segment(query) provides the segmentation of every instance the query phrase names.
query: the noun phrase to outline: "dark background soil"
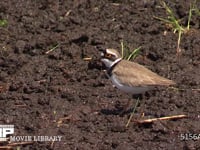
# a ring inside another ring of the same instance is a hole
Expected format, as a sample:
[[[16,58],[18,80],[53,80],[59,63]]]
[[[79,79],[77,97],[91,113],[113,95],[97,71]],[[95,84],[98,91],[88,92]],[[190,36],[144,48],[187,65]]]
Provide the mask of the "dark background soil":
[[[0,99],[0,124],[15,124],[15,135],[63,135],[62,142],[36,142],[30,145],[25,145],[20,149],[78,149],[82,150],[97,149],[107,150],[112,149],[123,150],[142,149],[200,149],[200,140],[181,140],[181,134],[188,133],[200,134],[200,42],[200,16],[194,15],[191,22],[191,30],[182,36],[181,45],[182,53],[178,61],[176,55],[177,39],[178,35],[173,33],[171,29],[162,22],[156,20],[154,16],[167,18],[167,14],[158,1],[143,0],[139,1],[117,0],[67,0],[33,0],[0,0],[0,18],[8,20],[8,25],[0,28],[0,84],[1,88]],[[129,127],[125,129],[129,114],[122,117],[114,113],[118,106],[125,104],[132,96],[122,92],[112,86],[111,82],[106,77],[102,65],[98,60],[99,54],[96,47],[113,48],[120,48],[121,39],[132,49],[142,46],[137,62],[146,66],[155,72],[176,82],[176,89],[167,89],[148,92],[149,96],[144,98],[138,108],[134,117],[141,119],[141,113],[144,113],[145,118],[150,118],[183,114],[188,115],[188,118],[175,120],[160,121],[147,125],[139,125],[132,122]],[[182,19],[183,25],[186,25],[190,1],[181,0],[176,2],[172,1],[167,3],[174,11],[177,17]],[[92,62],[84,61],[83,57],[92,57]],[[45,53],[57,45],[53,51]],[[200,8],[199,0],[196,5]]]

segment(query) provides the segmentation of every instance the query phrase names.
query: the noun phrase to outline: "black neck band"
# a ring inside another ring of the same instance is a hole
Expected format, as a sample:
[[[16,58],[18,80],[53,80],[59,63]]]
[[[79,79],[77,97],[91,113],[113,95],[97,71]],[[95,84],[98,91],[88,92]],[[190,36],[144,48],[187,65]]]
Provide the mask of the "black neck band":
[[[112,72],[114,68],[122,59],[119,60],[113,64],[110,68],[107,69],[107,74],[111,77],[112,76]]]

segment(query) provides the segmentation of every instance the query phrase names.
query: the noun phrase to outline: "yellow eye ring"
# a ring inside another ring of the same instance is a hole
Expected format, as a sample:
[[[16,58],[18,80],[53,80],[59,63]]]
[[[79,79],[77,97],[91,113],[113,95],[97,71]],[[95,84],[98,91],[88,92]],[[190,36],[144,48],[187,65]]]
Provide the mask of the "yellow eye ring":
[[[105,57],[110,58],[113,56],[110,54],[106,54]]]

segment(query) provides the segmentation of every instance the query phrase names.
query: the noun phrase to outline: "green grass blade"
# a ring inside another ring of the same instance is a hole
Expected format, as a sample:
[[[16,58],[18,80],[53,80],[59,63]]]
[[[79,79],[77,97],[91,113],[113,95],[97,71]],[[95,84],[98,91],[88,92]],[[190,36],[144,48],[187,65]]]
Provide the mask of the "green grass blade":
[[[139,47],[133,51],[128,57],[127,60],[134,59],[137,57],[141,48],[142,47]]]

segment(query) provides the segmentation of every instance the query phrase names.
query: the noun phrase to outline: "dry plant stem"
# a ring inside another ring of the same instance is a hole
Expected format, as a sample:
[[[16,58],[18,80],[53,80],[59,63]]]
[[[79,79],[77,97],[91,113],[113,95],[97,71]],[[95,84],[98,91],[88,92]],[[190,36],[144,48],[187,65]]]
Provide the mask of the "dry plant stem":
[[[121,53],[123,59],[124,56],[124,44],[122,40],[121,45]]]
[[[13,106],[17,107],[27,107],[27,105],[25,104],[17,104]]]
[[[181,52],[180,43],[181,39],[182,31],[179,31],[178,34],[177,48],[177,53],[178,57]]]
[[[56,141],[52,141],[51,144],[51,148],[55,147],[54,146],[54,142]]]
[[[60,46],[59,45],[58,43],[56,46],[45,52],[45,54],[48,54],[53,51]]]
[[[33,142],[22,142],[20,143],[11,143],[6,146],[0,146],[0,149],[5,149],[6,150],[10,149],[14,149],[15,146],[28,145],[33,144]]]
[[[155,118],[143,120],[138,120],[134,122],[141,124],[147,123],[150,123],[161,120],[165,120],[176,119],[180,119],[188,117],[185,115],[176,115],[174,116],[169,116],[165,117]]]
[[[9,150],[14,148],[11,146],[0,146],[0,150]]]
[[[93,59],[91,57],[87,57],[82,59],[85,61],[91,61]]]
[[[11,143],[7,145],[9,146],[14,146],[27,145],[35,143],[33,142],[23,142],[19,143]]]
[[[200,91],[200,89],[192,89],[192,91]]]
[[[168,87],[168,89],[171,89],[175,91],[186,91],[186,89],[181,89],[173,87]],[[200,91],[200,89],[196,88],[198,89],[190,89],[193,91]]]
[[[57,126],[59,127],[63,124],[64,120],[70,120],[72,117],[72,115],[70,115],[68,116],[63,118],[59,118],[59,120],[57,122]]]

